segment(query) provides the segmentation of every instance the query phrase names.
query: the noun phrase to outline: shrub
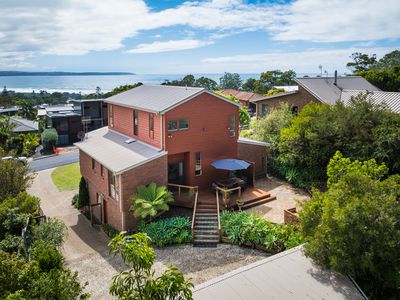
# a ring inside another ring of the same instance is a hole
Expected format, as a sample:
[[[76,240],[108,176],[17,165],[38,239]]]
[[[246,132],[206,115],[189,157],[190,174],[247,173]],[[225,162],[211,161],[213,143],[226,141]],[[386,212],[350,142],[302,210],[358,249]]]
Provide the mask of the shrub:
[[[28,172],[30,172],[28,166],[16,160],[12,159],[7,159],[3,160],[0,160],[0,204],[3,199],[17,196],[21,192],[23,192],[30,186],[33,175]]]
[[[25,156],[31,156],[35,151],[38,146],[39,146],[40,142],[40,138],[37,134],[33,134],[29,133],[30,134],[24,134],[23,137],[23,148],[22,155]]]
[[[79,185],[79,191],[77,200],[75,203],[75,207],[79,209],[89,204],[89,193],[87,188],[87,184],[83,176],[81,179]]]
[[[119,231],[109,224],[102,224],[101,226],[103,231],[105,232],[108,237],[113,238],[118,234],[119,234]]]
[[[53,128],[47,128],[49,129],[45,129],[41,135],[41,141],[43,146],[45,150],[50,151],[52,151],[54,146],[57,144],[58,139],[58,135],[57,131]]]
[[[79,198],[79,194],[77,194],[73,196],[71,203],[71,205],[75,207],[75,208],[79,208],[76,206],[78,206]]]
[[[53,269],[61,269],[63,266],[63,259],[61,253],[53,246],[49,244],[44,241],[38,241],[33,244],[31,258],[37,261],[40,269],[43,272],[48,272]]]
[[[221,214],[221,228],[222,234],[226,236],[227,239],[234,243],[241,245],[264,246],[268,251],[277,252],[294,247],[301,244],[302,242],[301,236],[293,226],[289,225],[275,225],[259,216],[254,214],[249,214],[245,212],[239,212],[223,211]]]
[[[131,204],[132,202],[131,210],[135,216],[141,218],[154,217],[158,214],[169,210],[169,203],[173,202],[173,196],[171,192],[167,190],[166,186],[158,186],[153,182],[146,186],[142,185],[137,188],[137,194],[132,195],[130,198]]]
[[[22,239],[21,236],[6,234],[5,238],[4,239],[0,241],[0,250],[10,253],[17,252],[17,251],[19,247],[22,243]]]
[[[36,241],[43,241],[56,248],[60,248],[63,243],[67,232],[66,227],[62,221],[54,218],[49,218],[47,222],[43,222],[38,225],[33,227],[33,239]]]
[[[189,218],[179,217],[172,217],[174,218],[163,219],[154,222],[148,223],[140,222],[138,226],[138,230],[147,234],[153,243],[159,247],[163,247],[167,245],[176,244],[180,244],[191,241],[191,223]]]

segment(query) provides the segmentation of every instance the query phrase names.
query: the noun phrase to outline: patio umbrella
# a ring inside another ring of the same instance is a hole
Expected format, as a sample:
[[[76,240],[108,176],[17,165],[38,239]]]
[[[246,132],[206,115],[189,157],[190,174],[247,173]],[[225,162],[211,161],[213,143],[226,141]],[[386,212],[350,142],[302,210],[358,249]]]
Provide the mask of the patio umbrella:
[[[250,165],[251,164],[243,160],[237,159],[220,159],[222,160],[217,160],[211,163],[212,166],[217,169],[233,171],[247,169]]]

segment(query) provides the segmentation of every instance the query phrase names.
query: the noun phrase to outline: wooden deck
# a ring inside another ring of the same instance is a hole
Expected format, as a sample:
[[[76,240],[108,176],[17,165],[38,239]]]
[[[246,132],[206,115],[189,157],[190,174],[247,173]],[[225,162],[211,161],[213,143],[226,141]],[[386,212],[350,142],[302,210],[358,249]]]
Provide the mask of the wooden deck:
[[[276,200],[276,197],[272,196],[270,192],[265,191],[261,189],[249,187],[241,194],[242,201],[244,202],[243,209],[245,209],[264,203],[271,201]],[[216,204],[216,193],[209,190],[200,190],[198,202],[204,204]],[[238,198],[237,193],[233,194],[232,192],[228,203],[224,203],[222,196],[219,197],[220,209],[238,209],[236,202]],[[179,200],[177,198],[173,205],[188,207],[189,201]]]

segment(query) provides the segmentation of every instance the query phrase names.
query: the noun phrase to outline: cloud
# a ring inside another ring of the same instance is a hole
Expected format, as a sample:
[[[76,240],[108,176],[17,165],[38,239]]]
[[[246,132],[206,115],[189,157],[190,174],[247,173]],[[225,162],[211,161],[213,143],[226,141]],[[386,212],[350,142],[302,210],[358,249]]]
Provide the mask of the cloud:
[[[396,39],[400,37],[400,32],[397,27],[400,16],[397,0],[388,0],[383,4],[377,1],[355,0],[334,0],[330,1],[306,0],[292,1],[286,4],[269,2],[263,3],[258,1],[254,4],[244,0],[214,0],[200,1],[190,0],[174,7],[157,11],[152,10],[143,0],[55,0],[3,0],[0,9],[0,52],[15,55],[7,57],[7,63],[19,62],[40,55],[82,55],[94,51],[107,51],[123,49],[126,39],[134,37],[143,31],[176,26],[180,26],[201,31],[212,40],[220,40],[227,36],[248,31],[265,31],[265,38],[271,37],[276,40],[283,41],[301,40],[326,42],[339,41],[373,41],[383,39]],[[173,49],[173,41],[142,44],[131,50],[141,53],[147,49]],[[185,38],[195,45],[196,38],[191,36]],[[205,45],[197,41],[197,47]]]
[[[349,56],[354,52],[360,52],[371,54],[375,54],[379,57],[395,49],[382,47],[370,48],[352,48],[332,49],[311,49],[302,51],[286,52],[279,52],[259,53],[244,55],[239,55],[215,57],[206,58],[201,61],[205,67],[213,70],[208,72],[220,72],[224,70],[232,72],[261,72],[267,70],[279,69],[284,70],[293,69],[300,73],[316,71],[313,72],[319,73],[318,66],[320,63],[326,71],[332,74],[334,70],[338,66],[343,66],[338,72],[350,72],[345,67],[346,63],[350,60]]]
[[[398,21],[400,18],[400,9],[398,0],[387,0],[383,2],[378,1],[354,0],[332,0],[328,1],[310,0],[298,0],[287,6],[282,7],[282,10],[274,27],[274,39],[287,41],[292,40],[298,40],[328,42],[355,41],[362,41],[388,39],[395,39],[400,37],[400,32],[398,29]]]
[[[144,44],[139,44],[136,48],[125,51],[128,53],[156,53],[161,52],[178,51],[197,48],[212,44],[212,41],[205,41],[190,39],[185,39],[181,40],[171,40],[163,42],[159,42],[157,41],[152,43]]]

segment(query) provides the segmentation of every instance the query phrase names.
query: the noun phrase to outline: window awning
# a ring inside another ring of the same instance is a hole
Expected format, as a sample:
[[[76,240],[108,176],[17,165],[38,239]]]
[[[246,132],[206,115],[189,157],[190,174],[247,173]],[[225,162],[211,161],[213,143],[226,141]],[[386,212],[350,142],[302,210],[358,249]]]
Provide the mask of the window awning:
[[[217,160],[211,163],[212,166],[217,169],[233,171],[247,169],[250,165],[251,164],[243,160],[235,159],[223,159],[221,160]]]

